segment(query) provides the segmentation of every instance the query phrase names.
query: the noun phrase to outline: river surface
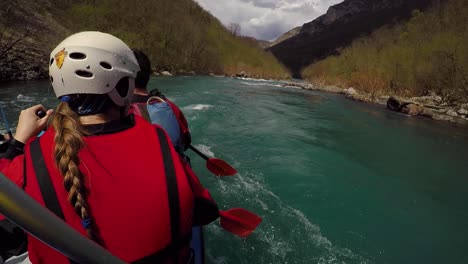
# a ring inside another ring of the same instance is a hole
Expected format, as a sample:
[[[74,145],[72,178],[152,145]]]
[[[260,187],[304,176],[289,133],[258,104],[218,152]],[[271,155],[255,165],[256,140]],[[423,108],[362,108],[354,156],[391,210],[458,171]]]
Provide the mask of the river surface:
[[[152,79],[150,87],[157,87],[180,107],[188,119],[194,145],[209,155],[224,159],[238,169],[238,176],[217,179],[206,170],[203,160],[189,152],[194,168],[204,185],[209,188],[221,208],[244,207],[263,217],[263,222],[251,236],[243,240],[223,231],[216,222],[206,228],[207,263],[468,263],[468,129],[447,124],[412,118],[388,111],[382,107],[353,102],[338,95],[282,87],[276,82],[200,77],[169,77]],[[38,103],[53,107],[57,103],[47,81],[0,83],[0,101],[6,112],[10,126],[14,127],[20,109]],[[0,130],[5,131],[3,121]]]

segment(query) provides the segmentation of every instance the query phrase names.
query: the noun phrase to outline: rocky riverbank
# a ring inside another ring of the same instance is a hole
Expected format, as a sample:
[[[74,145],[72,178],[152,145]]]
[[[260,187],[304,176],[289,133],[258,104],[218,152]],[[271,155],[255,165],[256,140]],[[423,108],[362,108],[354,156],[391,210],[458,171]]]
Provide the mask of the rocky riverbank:
[[[385,95],[376,96],[363,92],[351,87],[345,89],[336,86],[332,86],[313,84],[306,82],[286,82],[282,85],[288,87],[295,87],[308,90],[314,90],[342,94],[349,99],[362,102],[379,104],[387,107],[388,110],[400,112],[409,116],[420,117],[435,120],[446,121],[468,125],[468,103],[453,105],[448,105],[443,102],[442,97],[435,95],[416,97],[408,97]]]

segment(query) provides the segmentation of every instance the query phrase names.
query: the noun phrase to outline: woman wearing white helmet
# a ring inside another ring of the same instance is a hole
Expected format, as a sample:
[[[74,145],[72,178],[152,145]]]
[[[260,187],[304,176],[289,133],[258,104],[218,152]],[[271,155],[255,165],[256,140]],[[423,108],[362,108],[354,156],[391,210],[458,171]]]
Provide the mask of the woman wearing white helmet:
[[[186,177],[191,171],[180,159],[170,143],[167,135],[160,127],[149,124],[140,117],[127,114],[129,101],[133,93],[134,80],[139,68],[132,50],[121,40],[109,34],[98,32],[82,32],[71,36],[57,46],[51,54],[49,63],[50,77],[56,96],[62,101],[54,111],[50,110],[41,118],[35,115],[39,110],[46,111],[43,107],[38,105],[22,111],[15,136],[6,158],[0,160],[0,170],[18,185],[25,187],[26,192],[67,222],[75,229],[97,242],[124,261],[143,263],[185,263],[189,255],[189,246],[194,200],[192,188],[202,189]],[[68,259],[29,235],[28,250],[32,263],[69,263]],[[216,205],[206,191],[204,199],[210,201],[207,223],[218,216]],[[44,128],[50,117],[51,125],[39,139],[34,136]]]

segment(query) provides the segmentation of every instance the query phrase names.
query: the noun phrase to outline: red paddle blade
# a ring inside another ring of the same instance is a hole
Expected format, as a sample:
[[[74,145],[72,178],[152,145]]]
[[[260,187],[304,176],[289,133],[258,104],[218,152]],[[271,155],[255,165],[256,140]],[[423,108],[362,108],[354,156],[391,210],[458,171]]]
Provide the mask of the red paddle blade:
[[[235,208],[225,211],[219,210],[221,227],[226,230],[232,233],[241,237],[246,237],[250,235],[262,221],[262,218],[253,213],[246,210],[242,208]]]
[[[216,158],[209,158],[206,163],[207,169],[217,176],[231,176],[236,174],[237,172],[233,167],[223,160]]]

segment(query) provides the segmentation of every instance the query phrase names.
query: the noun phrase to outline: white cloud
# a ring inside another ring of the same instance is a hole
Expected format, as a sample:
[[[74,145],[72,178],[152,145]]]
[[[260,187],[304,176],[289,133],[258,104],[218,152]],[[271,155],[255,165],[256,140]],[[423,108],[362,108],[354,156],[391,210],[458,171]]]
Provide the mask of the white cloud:
[[[300,26],[305,23],[309,22],[321,15],[325,13],[329,6],[342,2],[344,0],[195,0],[205,9],[207,10],[220,20],[223,24],[236,23],[241,26],[241,34],[265,40],[273,40],[294,27]]]

